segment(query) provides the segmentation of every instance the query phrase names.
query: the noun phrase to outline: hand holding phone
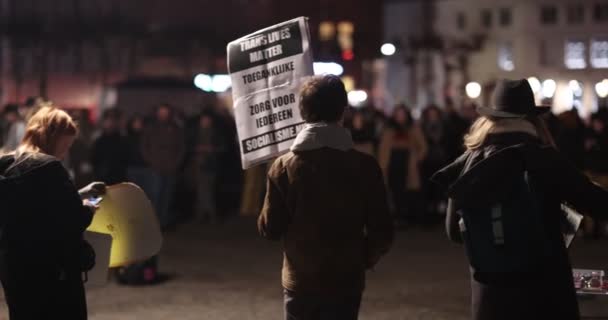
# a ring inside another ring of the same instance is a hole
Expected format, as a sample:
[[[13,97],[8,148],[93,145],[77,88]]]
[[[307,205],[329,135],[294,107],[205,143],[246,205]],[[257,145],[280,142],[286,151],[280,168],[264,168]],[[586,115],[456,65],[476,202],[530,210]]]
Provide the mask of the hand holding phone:
[[[99,206],[99,204],[103,201],[103,197],[92,197],[88,199],[88,202],[94,206]]]

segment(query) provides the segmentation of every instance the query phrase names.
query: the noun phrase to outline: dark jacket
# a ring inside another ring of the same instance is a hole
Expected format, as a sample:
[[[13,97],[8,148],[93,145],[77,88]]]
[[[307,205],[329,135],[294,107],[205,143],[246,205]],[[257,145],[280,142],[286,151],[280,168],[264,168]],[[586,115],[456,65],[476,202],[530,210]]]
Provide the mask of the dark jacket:
[[[141,138],[141,150],[144,160],[148,166],[160,174],[167,175],[175,175],[182,162],[185,152],[185,137],[181,128],[171,123],[164,124],[162,123],[152,123],[145,128]]]
[[[95,180],[104,182],[109,185],[120,183],[126,181],[126,173],[129,153],[127,139],[117,132],[115,133],[104,133],[96,139],[93,145],[91,158],[91,162],[93,166]]]
[[[27,154],[27,157],[21,156],[13,167],[15,157],[11,155],[0,157],[0,174],[6,178],[0,180],[2,204],[0,231],[0,277],[9,309],[11,319],[86,319],[86,304],[82,278],[82,272],[90,269],[94,264],[94,256],[89,245],[83,239],[83,233],[92,220],[93,212],[83,205],[77,190],[60,162],[52,157],[39,154]]]
[[[460,233],[458,225],[459,216],[456,212],[461,205],[469,205],[494,199],[506,191],[505,186],[510,185],[516,171],[523,167],[528,171],[531,187],[542,195],[540,201],[546,241],[549,245],[538,266],[526,272],[518,273],[484,273],[471,269],[473,319],[479,320],[488,319],[561,319],[566,320],[579,319],[579,311],[572,276],[571,266],[562,234],[562,224],[564,217],[561,207],[561,203],[567,203],[582,213],[594,216],[605,214],[608,209],[605,200],[608,195],[606,191],[591,182],[552,147],[543,146],[534,136],[523,133],[503,133],[489,136],[483,148],[476,150],[468,151],[453,163],[436,174],[433,180],[447,187],[451,195],[446,224],[448,236],[455,241],[460,241]],[[462,171],[467,171],[469,179],[462,181],[460,177]]]
[[[268,173],[267,192],[264,206],[258,221],[259,232],[266,238],[284,241],[283,285],[287,290],[323,295],[360,293],[364,289],[365,271],[375,265],[391,246],[394,231],[388,209],[382,173],[374,158],[352,150],[344,151],[326,148],[288,154],[276,160]]]

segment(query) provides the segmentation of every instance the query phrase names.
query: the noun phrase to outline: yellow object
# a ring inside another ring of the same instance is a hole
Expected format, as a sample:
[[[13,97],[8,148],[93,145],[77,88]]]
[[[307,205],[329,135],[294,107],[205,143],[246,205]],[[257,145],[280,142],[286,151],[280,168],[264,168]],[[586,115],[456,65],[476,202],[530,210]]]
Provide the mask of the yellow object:
[[[136,185],[128,182],[108,187],[98,210],[94,217],[93,221],[87,230],[110,235],[112,236],[112,246],[109,267],[123,267],[147,259],[159,253],[162,243],[162,236],[158,220],[151,203],[143,191]]]

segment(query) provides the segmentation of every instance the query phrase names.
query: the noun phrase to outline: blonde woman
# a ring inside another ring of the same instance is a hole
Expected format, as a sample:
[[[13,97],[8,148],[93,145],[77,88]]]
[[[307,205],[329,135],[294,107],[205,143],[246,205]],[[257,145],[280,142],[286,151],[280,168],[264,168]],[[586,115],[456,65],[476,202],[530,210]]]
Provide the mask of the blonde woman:
[[[91,221],[96,207],[86,200],[82,201],[80,195],[60,161],[64,158],[78,133],[78,128],[67,113],[52,107],[43,107],[32,116],[27,125],[23,140],[15,152],[0,157],[0,196],[2,200],[2,207],[0,230],[0,277],[8,306],[11,319],[87,319],[85,294],[83,284],[83,273],[91,269],[95,262],[95,255],[91,248],[83,239],[83,233]],[[90,186],[82,194],[92,194],[94,187]]]
[[[436,174],[432,179],[448,188],[449,201],[447,219],[447,234],[453,241],[464,242],[471,268],[472,312],[474,320],[529,319],[552,319],[571,320],[580,318],[570,263],[562,233],[564,218],[560,205],[566,203],[581,212],[597,217],[608,213],[607,192],[591,182],[560,155],[552,145],[552,139],[539,116],[550,108],[535,106],[534,96],[527,80],[501,80],[495,88],[492,107],[477,108],[481,118],[474,123],[464,141],[467,151],[453,163]]]

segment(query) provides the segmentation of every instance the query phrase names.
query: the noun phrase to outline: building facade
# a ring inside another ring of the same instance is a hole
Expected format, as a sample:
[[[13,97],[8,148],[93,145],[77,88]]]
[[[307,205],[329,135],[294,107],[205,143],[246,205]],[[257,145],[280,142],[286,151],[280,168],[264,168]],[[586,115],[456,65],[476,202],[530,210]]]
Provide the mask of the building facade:
[[[168,77],[191,83],[197,73],[226,74],[226,44],[230,41],[264,27],[300,16],[309,16],[315,56],[318,60],[340,62],[349,74],[358,79],[361,73],[361,61],[375,55],[381,38],[381,7],[369,1],[325,0],[299,2],[296,6],[292,1],[270,0],[228,0],[224,1],[198,0],[0,0],[0,104],[24,101],[27,96],[42,95],[64,107],[93,108],[113,105],[116,85],[134,78]],[[319,36],[322,23],[331,25],[336,29],[333,36],[323,40]],[[339,36],[340,27],[350,35],[350,40]],[[345,44],[353,50],[345,53],[338,44]]]
[[[434,0],[432,5],[433,35],[439,39],[440,45],[433,49],[435,57],[440,60],[441,67],[435,69],[442,75],[435,76],[431,84],[436,96],[442,96],[452,101],[466,101],[465,87],[468,82],[478,82],[483,90],[477,103],[486,103],[496,80],[502,78],[530,78],[539,103],[551,104],[557,113],[576,107],[584,117],[606,104],[602,97],[604,88],[601,82],[608,77],[608,0],[577,1],[573,0]],[[411,6],[416,0],[402,2]],[[391,41],[385,29],[385,40]]]

